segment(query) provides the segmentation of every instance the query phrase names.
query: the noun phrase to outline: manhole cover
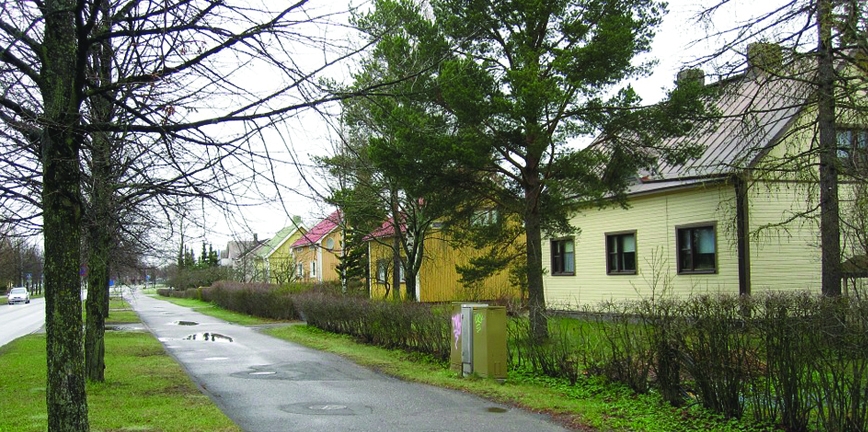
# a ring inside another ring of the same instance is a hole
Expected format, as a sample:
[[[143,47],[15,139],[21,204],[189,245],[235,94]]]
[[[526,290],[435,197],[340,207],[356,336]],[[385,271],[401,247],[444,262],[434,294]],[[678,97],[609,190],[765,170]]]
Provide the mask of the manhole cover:
[[[218,342],[233,342],[233,338],[217,333],[206,332],[202,333],[197,333],[189,335],[182,339],[187,340],[195,341]]]
[[[355,404],[348,404],[324,402],[305,402],[281,406],[280,409],[285,412],[294,414],[317,415],[335,415],[340,416],[363,415],[371,414],[373,410],[370,406]]]
[[[244,371],[232,373],[231,376],[236,378],[253,379],[280,380],[307,381],[348,381],[360,379],[360,378],[345,371],[316,362],[295,362],[290,363],[271,365],[255,365]]]

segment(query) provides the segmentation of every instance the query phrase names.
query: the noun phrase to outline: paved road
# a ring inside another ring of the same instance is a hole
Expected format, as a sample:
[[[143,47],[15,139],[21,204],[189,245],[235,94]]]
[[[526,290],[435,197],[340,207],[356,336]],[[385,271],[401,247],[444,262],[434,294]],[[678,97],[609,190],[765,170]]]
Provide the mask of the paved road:
[[[0,305],[0,347],[22,336],[36,332],[43,327],[45,320],[45,299],[41,298],[33,298],[29,304],[4,305]]]
[[[146,326],[164,345],[167,351],[178,360],[205,392],[211,396],[225,413],[247,432],[320,431],[450,431],[485,432],[565,431],[546,417],[515,409],[462,393],[419,384],[408,383],[374,372],[334,355],[313,350],[264,335],[253,329],[224,322],[167,302],[134,293],[128,299]]]

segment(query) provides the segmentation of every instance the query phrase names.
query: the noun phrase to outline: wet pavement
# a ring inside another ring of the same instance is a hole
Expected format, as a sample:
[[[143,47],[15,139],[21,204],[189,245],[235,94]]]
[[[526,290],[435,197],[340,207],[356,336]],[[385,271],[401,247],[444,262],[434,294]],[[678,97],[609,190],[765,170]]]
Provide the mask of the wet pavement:
[[[161,341],[168,352],[184,367],[200,388],[216,402],[223,412],[247,432],[319,431],[450,431],[485,432],[566,431],[546,416],[531,413],[463,393],[420,384],[409,383],[374,372],[335,355],[318,351],[261,334],[253,328],[231,324],[158,299],[135,293],[126,298],[140,316],[145,327]]]

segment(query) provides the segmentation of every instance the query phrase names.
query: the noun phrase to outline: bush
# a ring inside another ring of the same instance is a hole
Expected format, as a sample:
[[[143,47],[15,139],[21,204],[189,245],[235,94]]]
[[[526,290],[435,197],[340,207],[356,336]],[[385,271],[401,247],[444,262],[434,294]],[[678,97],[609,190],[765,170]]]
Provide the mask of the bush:
[[[244,283],[224,281],[219,281],[211,286],[201,289],[201,299],[215,304],[228,310],[270,319],[285,320],[294,320],[300,319],[293,300],[293,292],[301,292],[303,288],[293,287],[280,287],[276,285],[264,283]]]
[[[332,294],[320,291],[310,291],[295,296],[295,302],[301,316],[308,324],[330,332],[352,335],[363,342],[389,348],[394,348],[426,354],[441,362],[447,362],[450,354],[450,317],[447,308],[421,303],[397,302],[374,300]]]

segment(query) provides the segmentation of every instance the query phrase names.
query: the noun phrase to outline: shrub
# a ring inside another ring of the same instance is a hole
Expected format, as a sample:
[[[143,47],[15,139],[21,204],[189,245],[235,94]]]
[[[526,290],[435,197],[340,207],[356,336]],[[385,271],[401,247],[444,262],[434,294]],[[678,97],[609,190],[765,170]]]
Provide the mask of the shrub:
[[[308,324],[327,331],[351,335],[364,342],[388,348],[395,348],[427,354],[439,361],[444,362],[448,360],[450,353],[450,322],[448,309],[433,305],[418,303],[385,301],[356,298],[317,291],[310,291],[295,296],[295,302],[301,316]]]
[[[226,309],[242,313],[271,319],[288,320],[298,319],[299,317],[293,301],[292,289],[285,287],[281,288],[276,285],[263,283],[244,283],[225,281],[220,281],[209,287],[201,289],[201,299],[215,304]]]

